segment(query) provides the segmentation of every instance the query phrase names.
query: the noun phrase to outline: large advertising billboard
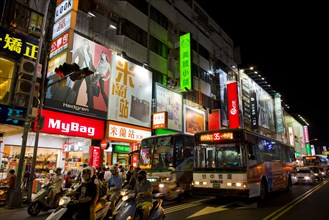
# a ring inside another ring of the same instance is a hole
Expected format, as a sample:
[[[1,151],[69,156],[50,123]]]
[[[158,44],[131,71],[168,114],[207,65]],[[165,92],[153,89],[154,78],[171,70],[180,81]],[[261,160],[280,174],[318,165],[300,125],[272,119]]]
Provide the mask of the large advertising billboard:
[[[111,75],[111,67],[112,51],[109,49],[85,38],[77,34],[74,34],[74,40],[72,52],[72,61],[68,63],[77,63],[81,69],[87,67],[95,73],[81,80],[72,81],[68,78],[63,82],[54,84],[54,85],[48,88],[45,103],[47,107],[59,109],[66,111],[99,118],[106,119],[107,115],[109,90],[109,83]],[[59,59],[62,61],[55,62],[63,55],[59,55],[49,61],[51,65],[49,66],[47,75],[48,83],[54,82],[60,78],[55,72],[54,70],[58,65],[62,64],[65,59]]]
[[[108,119],[121,122],[151,128],[151,116],[152,94],[152,73],[146,69],[136,64],[131,62],[116,54],[113,54],[110,84],[110,98],[109,105],[110,107],[108,113]]]
[[[168,112],[168,129],[176,130],[178,131],[182,131],[182,125],[183,127],[182,120],[182,95],[178,93],[168,89],[164,87],[157,83],[156,88],[156,112],[164,112],[162,111]]]

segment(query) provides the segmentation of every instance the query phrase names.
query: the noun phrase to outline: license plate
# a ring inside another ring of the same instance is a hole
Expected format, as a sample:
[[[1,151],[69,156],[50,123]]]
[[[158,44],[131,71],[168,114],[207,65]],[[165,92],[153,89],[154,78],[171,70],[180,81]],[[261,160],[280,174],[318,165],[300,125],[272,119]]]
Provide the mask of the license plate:
[[[220,188],[220,184],[216,183],[214,183],[213,186],[213,188]]]

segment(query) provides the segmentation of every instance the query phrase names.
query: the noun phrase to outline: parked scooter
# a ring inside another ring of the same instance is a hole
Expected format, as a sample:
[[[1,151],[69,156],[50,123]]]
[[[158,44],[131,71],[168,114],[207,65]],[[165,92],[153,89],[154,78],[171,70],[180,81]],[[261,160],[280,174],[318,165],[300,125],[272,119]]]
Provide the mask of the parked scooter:
[[[135,193],[130,193],[130,194],[123,196],[122,199],[123,203],[118,211],[116,217],[115,215],[115,220],[122,220],[131,219],[138,220],[142,219],[142,209],[136,205],[138,205],[138,200]],[[165,217],[164,209],[162,206],[163,200],[160,198],[158,198],[153,200],[153,206],[150,212],[150,215],[149,220],[163,220]]]
[[[64,216],[68,209],[68,206],[72,203],[75,198],[74,196],[71,197],[65,196],[61,198],[59,202],[59,206],[45,219],[48,220],[59,220]],[[96,219],[99,220],[106,219],[104,218],[108,217],[108,212],[110,207],[110,203],[108,200],[103,206],[101,209],[96,212]],[[71,219],[76,219],[76,213],[75,212]]]
[[[55,184],[48,184],[42,187],[42,188],[35,196],[32,200],[27,210],[28,214],[32,216],[36,216],[42,211],[47,211],[53,209],[55,209],[58,205],[58,203],[61,197],[65,195],[66,189],[61,189],[61,191],[60,192],[56,194],[54,201],[54,206],[49,205],[47,201],[48,198],[47,198],[50,192],[55,186]]]

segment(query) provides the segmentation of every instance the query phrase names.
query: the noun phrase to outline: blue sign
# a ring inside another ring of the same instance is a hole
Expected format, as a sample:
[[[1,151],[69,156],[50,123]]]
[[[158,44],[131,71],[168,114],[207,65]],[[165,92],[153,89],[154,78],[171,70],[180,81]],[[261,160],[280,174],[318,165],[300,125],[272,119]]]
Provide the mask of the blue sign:
[[[0,51],[10,54],[17,58],[26,57],[36,60],[38,51],[38,41],[30,38],[25,37],[24,35],[18,34],[4,28],[0,27]]]
[[[24,125],[24,121],[16,119],[19,118],[25,118],[26,114],[26,110],[25,109],[16,107],[14,108],[10,106],[8,106],[0,105],[0,123],[3,124],[7,124],[11,125],[22,126]],[[15,116],[15,118],[10,117],[12,116]]]

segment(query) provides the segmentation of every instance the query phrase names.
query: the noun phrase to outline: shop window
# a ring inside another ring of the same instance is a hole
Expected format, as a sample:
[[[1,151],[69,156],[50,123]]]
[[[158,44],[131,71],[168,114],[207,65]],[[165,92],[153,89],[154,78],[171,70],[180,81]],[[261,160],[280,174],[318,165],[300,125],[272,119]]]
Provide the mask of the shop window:
[[[14,84],[13,86],[14,81],[13,79],[14,77],[15,63],[11,61],[4,58],[0,57],[0,104],[9,104],[9,102],[11,99],[11,91],[15,90],[14,89]]]

